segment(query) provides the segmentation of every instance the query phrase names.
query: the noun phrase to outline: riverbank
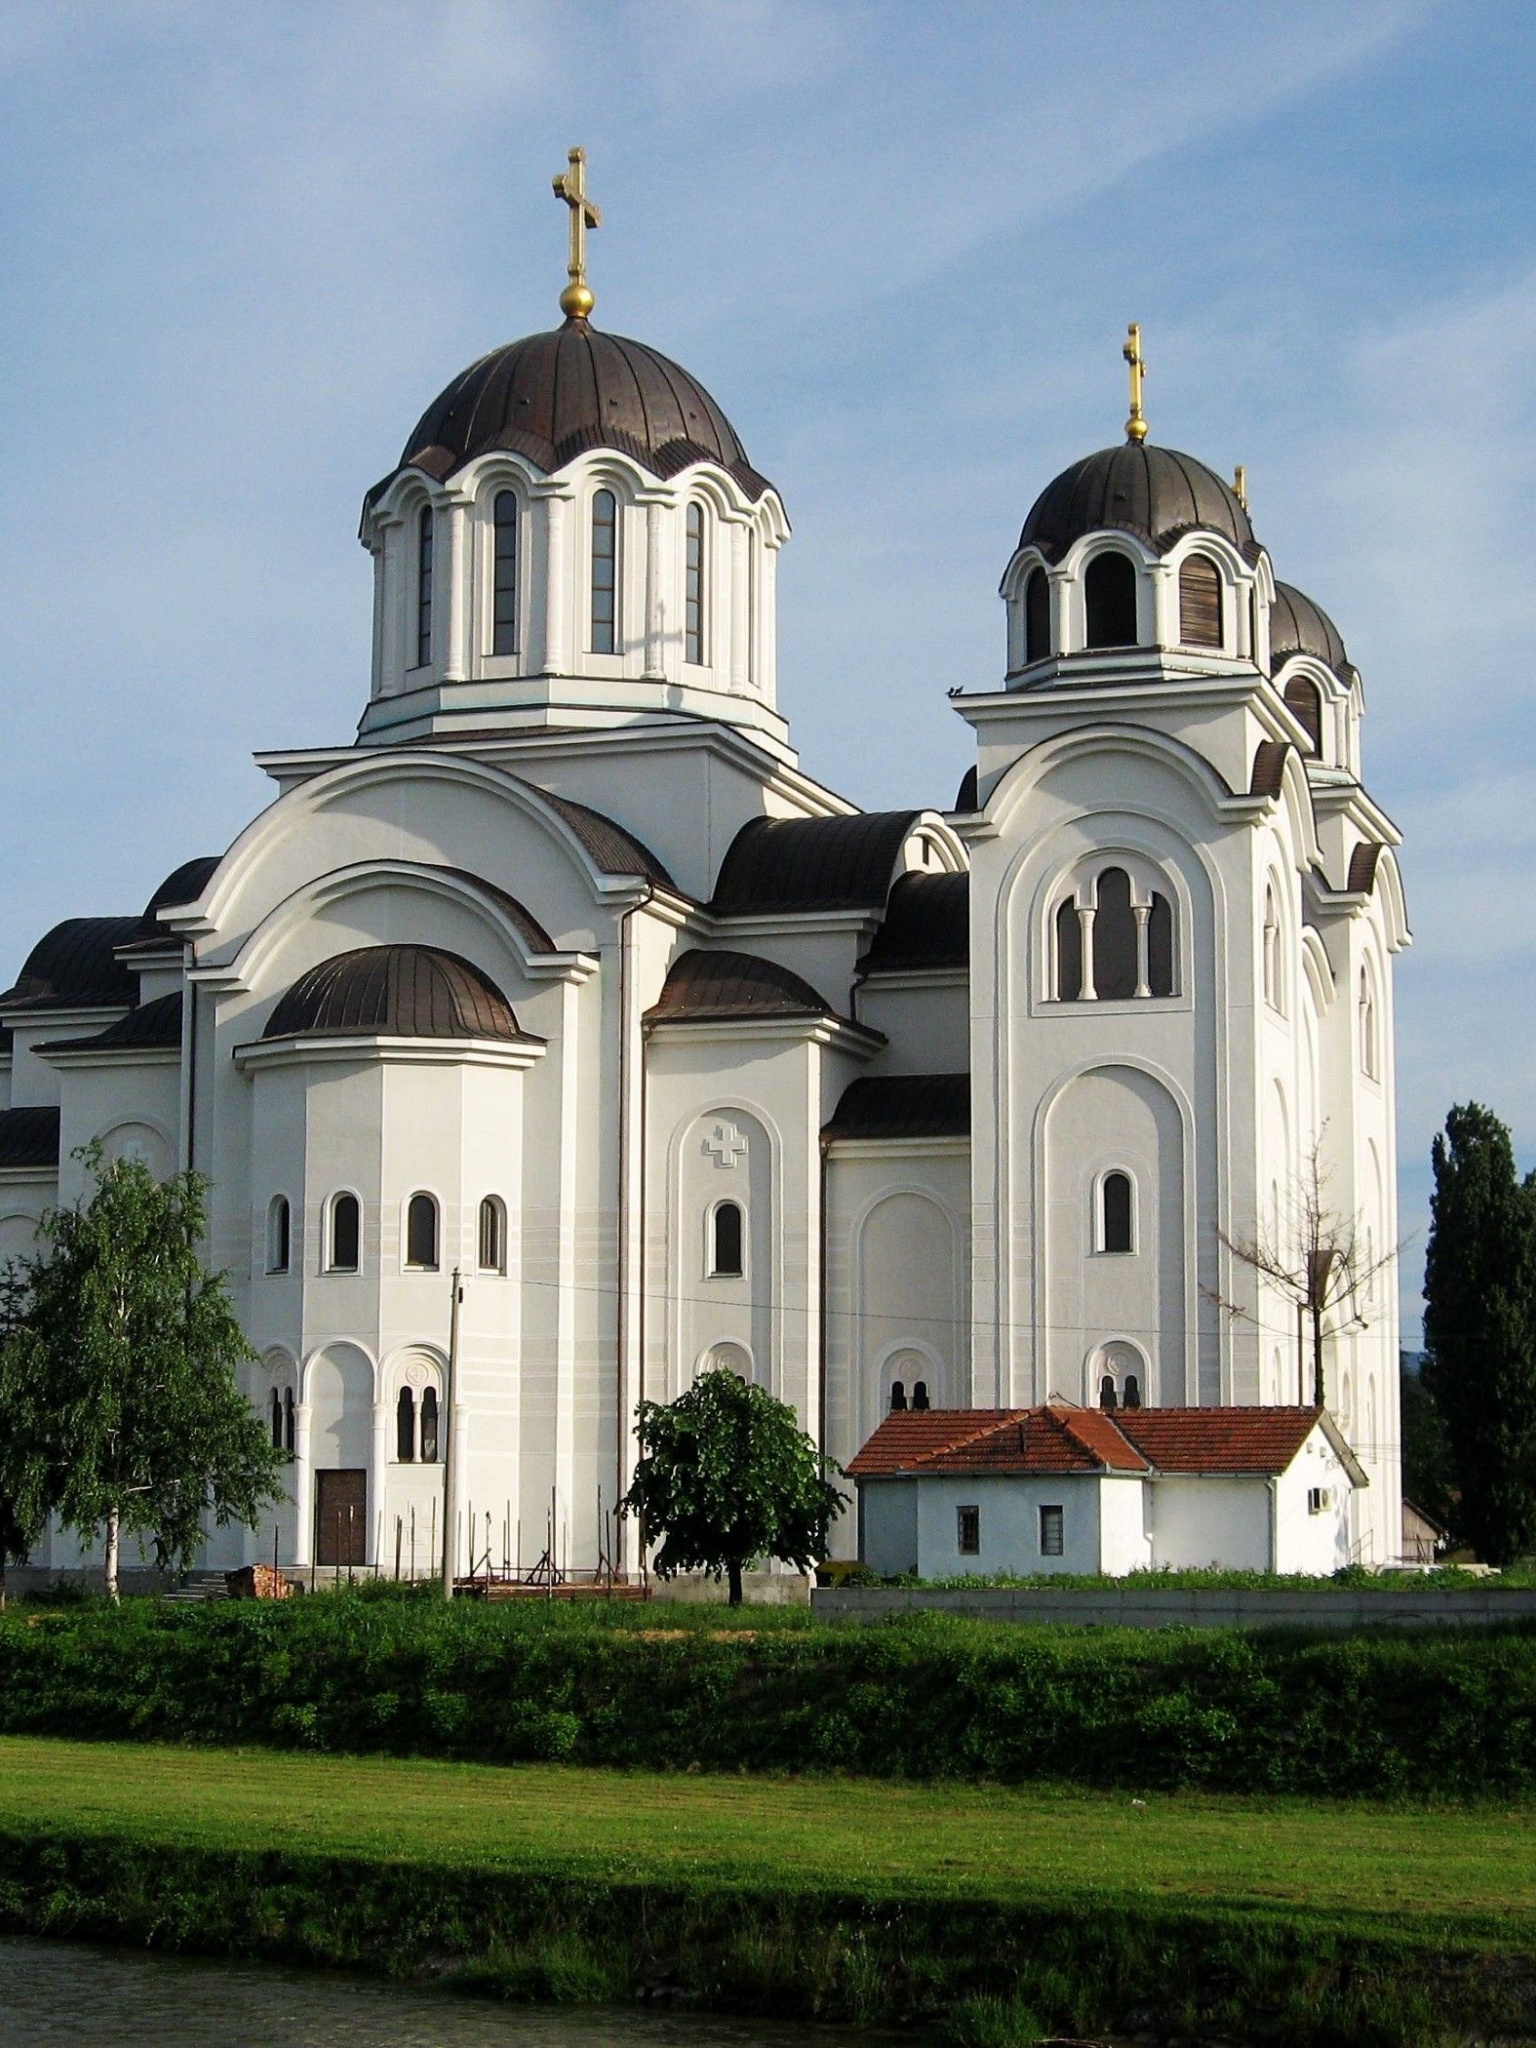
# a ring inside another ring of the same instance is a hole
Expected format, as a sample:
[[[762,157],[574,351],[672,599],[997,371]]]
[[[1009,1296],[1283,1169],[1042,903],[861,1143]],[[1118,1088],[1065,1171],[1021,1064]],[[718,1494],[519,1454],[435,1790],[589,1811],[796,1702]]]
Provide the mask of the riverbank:
[[[976,2047],[1137,2024],[1160,2035],[1426,2045],[1455,2031],[1536,2032],[1536,1809],[1521,1806],[1402,1810],[1356,1802],[1258,1801],[1183,1794],[1148,1799],[1066,1790],[779,1781],[87,1744],[11,1738],[0,1741],[0,1921],[6,1928],[199,1952],[342,1965],[528,1999],[623,2003],[647,1997],[720,2012],[941,2028]]]

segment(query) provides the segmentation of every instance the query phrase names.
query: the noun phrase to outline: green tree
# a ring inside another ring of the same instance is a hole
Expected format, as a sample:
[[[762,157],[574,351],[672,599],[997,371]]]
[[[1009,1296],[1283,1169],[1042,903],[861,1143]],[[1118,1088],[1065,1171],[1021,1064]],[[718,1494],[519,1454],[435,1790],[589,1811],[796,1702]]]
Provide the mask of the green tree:
[[[1457,1528],[1485,1562],[1509,1564],[1536,1539],[1536,1185],[1518,1176],[1508,1130],[1490,1111],[1476,1104],[1454,1106],[1432,1148],[1434,1187],[1426,1262],[1423,1381],[1444,1425],[1458,1502]]]
[[[0,1269],[0,1609],[5,1605],[5,1576],[9,1564],[24,1562],[41,1534],[56,1497],[50,1468],[34,1442],[16,1426],[25,1380],[16,1375],[25,1351],[20,1341],[27,1291],[24,1279],[13,1260]]]
[[[1418,1508],[1449,1531],[1457,1531],[1459,1510],[1444,1421],[1419,1372],[1404,1367],[1400,1370],[1400,1408],[1402,1439],[1402,1480],[1404,1495]]]
[[[824,1556],[831,1522],[845,1508],[846,1498],[827,1477],[841,1470],[799,1429],[794,1410],[725,1368],[707,1370],[689,1391],[668,1405],[643,1400],[636,1411],[641,1458],[619,1511],[640,1517],[643,1540],[664,1539],[653,1563],[662,1578],[693,1568],[728,1577],[730,1604],[742,1603],[742,1571],[760,1557],[775,1557],[808,1572]]]
[[[205,1227],[206,1181],[189,1172],[162,1183],[137,1160],[104,1165],[98,1146],[80,1153],[97,1181],[90,1199],[52,1213],[43,1224],[43,1251],[18,1265],[22,1298],[4,1338],[13,1470],[23,1445],[34,1472],[43,1469],[60,1523],[91,1540],[103,1534],[106,1590],[116,1600],[121,1541],[128,1533],[149,1536],[162,1568],[184,1569],[197,1551],[206,1523],[254,1525],[264,1504],[282,1499],[281,1457],[237,1385],[237,1369],[253,1355],[237,1323],[221,1276],[206,1272],[197,1252]]]

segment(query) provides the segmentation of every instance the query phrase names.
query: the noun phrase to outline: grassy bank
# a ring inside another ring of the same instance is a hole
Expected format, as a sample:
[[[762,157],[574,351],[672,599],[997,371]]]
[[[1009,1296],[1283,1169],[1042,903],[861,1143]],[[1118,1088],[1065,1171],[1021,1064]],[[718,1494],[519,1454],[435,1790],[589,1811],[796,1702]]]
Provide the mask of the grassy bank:
[[[1179,1795],[1135,1805],[1125,1796],[1066,1791],[763,1781],[314,1757],[0,1740],[0,1921],[11,1928],[445,1976],[508,1996],[625,1999],[657,1991],[710,2009],[947,2026],[959,2039],[1023,2040],[1047,2028],[1099,2029],[1152,2013],[1161,2027],[1245,2032],[1255,2020],[1289,2042],[1430,2042],[1440,2029],[1536,2027],[1536,1840],[1528,1807],[1425,1810]]]
[[[665,1609],[488,1608],[340,1595],[320,1599],[176,1609],[152,1602],[0,1617],[0,1731],[222,1743],[506,1762],[557,1761],[635,1769],[846,1773],[895,1779],[1061,1780],[1137,1792],[1197,1786],[1277,1794],[1457,1797],[1536,1795],[1536,1631],[1520,1628],[1368,1635],[1037,1628],[916,1615],[866,1628],[737,1616],[734,1626]]]

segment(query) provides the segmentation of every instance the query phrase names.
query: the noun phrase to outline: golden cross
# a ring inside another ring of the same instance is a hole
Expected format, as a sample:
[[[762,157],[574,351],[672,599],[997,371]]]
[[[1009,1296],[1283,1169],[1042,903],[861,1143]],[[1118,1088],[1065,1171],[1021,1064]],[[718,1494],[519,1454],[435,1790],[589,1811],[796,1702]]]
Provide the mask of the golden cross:
[[[1129,367],[1130,399],[1130,410],[1125,429],[1128,440],[1141,445],[1147,438],[1148,426],[1142,412],[1143,380],[1146,366],[1141,350],[1141,332],[1139,323],[1129,323],[1127,340],[1121,351]]]
[[[587,318],[595,302],[586,279],[586,232],[601,226],[602,218],[599,207],[588,198],[586,191],[586,151],[575,146],[568,151],[569,169],[553,179],[554,194],[570,208],[568,284],[560,297],[560,308],[571,318]]]
[[[1234,470],[1233,490],[1244,512],[1249,512],[1246,475],[1246,465],[1238,464]]]

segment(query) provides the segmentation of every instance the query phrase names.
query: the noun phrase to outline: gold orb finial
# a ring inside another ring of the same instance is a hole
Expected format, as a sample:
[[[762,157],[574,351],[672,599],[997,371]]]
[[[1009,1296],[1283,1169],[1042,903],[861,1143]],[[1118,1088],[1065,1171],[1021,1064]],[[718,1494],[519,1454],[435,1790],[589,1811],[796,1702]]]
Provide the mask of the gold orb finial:
[[[1121,351],[1129,369],[1130,408],[1125,430],[1128,441],[1138,445],[1146,441],[1149,429],[1142,410],[1143,386],[1146,365],[1141,350],[1141,332],[1139,323],[1133,322],[1128,325],[1127,339]]]
[[[588,228],[599,228],[602,223],[601,210],[586,195],[586,154],[584,148],[574,147],[568,151],[568,170],[552,179],[554,194],[570,208],[569,233],[568,286],[561,292],[559,304],[568,319],[587,319],[596,302],[586,279],[586,235]]]

